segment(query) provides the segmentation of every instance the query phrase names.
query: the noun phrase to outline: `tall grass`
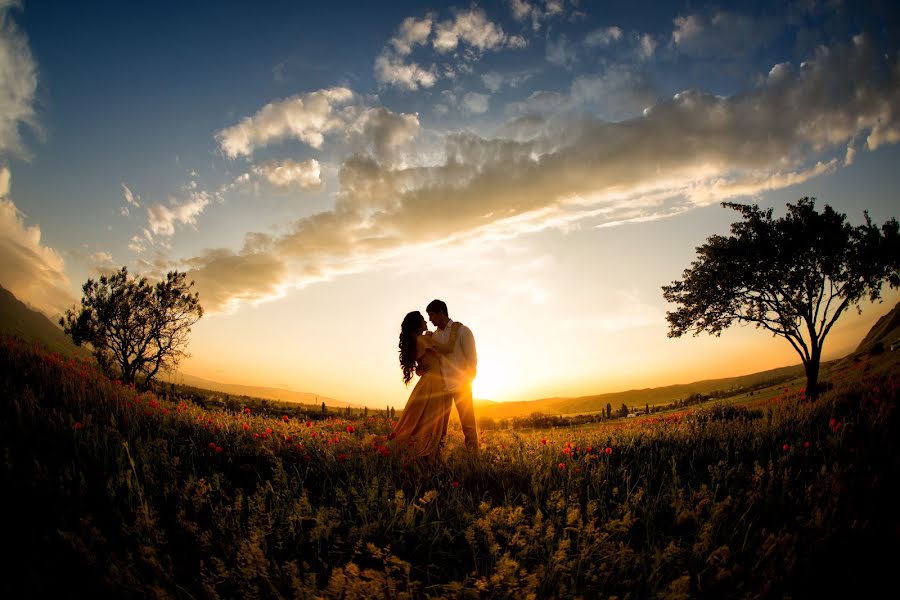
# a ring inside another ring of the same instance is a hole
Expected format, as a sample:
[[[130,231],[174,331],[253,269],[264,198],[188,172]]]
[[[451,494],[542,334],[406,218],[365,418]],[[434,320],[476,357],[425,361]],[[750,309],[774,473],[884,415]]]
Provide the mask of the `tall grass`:
[[[6,562],[0,590],[35,595],[215,598],[246,597],[588,597],[805,597],[841,591],[861,593],[895,577],[888,567],[898,558],[900,446],[897,406],[898,379],[893,369],[863,363],[831,375],[832,389],[813,404],[788,388],[741,407],[715,407],[571,429],[484,432],[479,455],[468,454],[456,429],[440,461],[414,461],[399,446],[373,444],[373,435],[388,434],[391,422],[379,417],[308,422],[255,415],[252,405],[240,411],[206,410],[186,401],[168,402],[105,379],[88,364],[3,337],[0,341],[0,435],[4,452],[3,507],[14,557]]]

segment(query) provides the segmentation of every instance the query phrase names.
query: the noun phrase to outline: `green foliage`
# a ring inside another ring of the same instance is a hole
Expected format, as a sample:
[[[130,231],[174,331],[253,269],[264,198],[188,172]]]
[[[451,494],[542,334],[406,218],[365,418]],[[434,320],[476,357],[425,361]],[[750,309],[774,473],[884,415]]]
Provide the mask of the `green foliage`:
[[[194,282],[187,283],[185,273],[169,272],[164,280],[151,286],[145,277],[138,280],[128,277],[127,268],[123,268],[111,276],[101,276],[97,282],[90,278],[84,285],[80,308],[73,307],[58,321],[76,345],[88,344],[92,349],[99,365],[108,376],[120,378],[126,384],[136,384],[146,391],[160,370],[173,369],[184,355],[191,327],[203,314],[198,295],[189,293]]]
[[[485,433],[479,456],[468,453],[456,428],[440,461],[413,462],[401,448],[372,436],[389,432],[390,420],[379,417],[308,422],[198,406],[182,399],[168,401],[103,378],[89,363],[67,359],[0,337],[0,438],[5,462],[0,477],[8,522],[7,543],[16,549],[1,583],[5,597],[65,595],[191,597],[621,597],[859,597],[890,580],[893,556],[878,549],[893,546],[900,466],[900,418],[896,369],[877,371],[894,353],[855,362],[828,374],[835,387],[812,404],[791,387],[759,395],[742,409],[718,413],[716,407],[562,430]],[[828,576],[851,571],[853,578]]]
[[[802,198],[795,204],[788,204],[785,217],[773,219],[773,211],[735,203],[722,204],[741,213],[742,220],[731,224],[731,236],[713,235],[697,251],[698,257],[683,274],[683,279],[662,288],[665,299],[680,306],[667,314],[669,337],[679,337],[689,332],[719,335],[735,322],[751,323],[787,340],[801,357],[807,374],[807,391],[815,398],[823,342],[834,324],[847,308],[858,304],[864,298],[874,301],[880,298],[883,282],[900,288],[900,238],[897,219],[890,219],[879,229],[865,213],[865,224],[853,227],[846,220],[846,216],[826,205],[821,213],[816,211],[814,199]]]

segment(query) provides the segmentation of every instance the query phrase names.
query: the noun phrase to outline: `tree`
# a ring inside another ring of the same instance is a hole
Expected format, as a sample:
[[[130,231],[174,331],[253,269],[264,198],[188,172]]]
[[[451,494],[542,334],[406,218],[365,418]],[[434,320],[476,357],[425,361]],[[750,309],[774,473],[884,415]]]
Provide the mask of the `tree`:
[[[83,296],[80,307],[72,306],[59,321],[76,345],[86,344],[90,346],[101,368],[109,377],[118,377],[125,383],[138,385],[140,389],[146,390],[160,370],[173,369],[184,355],[191,327],[202,317],[203,311],[199,303],[199,295],[189,293],[194,281],[187,283],[185,274],[177,271],[169,272],[165,280],[152,285],[144,278],[137,280],[128,276],[127,267],[112,275],[100,277],[97,281],[89,278],[83,286]]]
[[[606,415],[607,419],[610,419],[612,414],[612,407],[610,403],[607,403],[606,408]]]
[[[815,210],[815,198],[802,198],[795,204],[787,204],[787,213],[783,218],[773,219],[771,208],[763,212],[757,205],[722,204],[741,213],[742,220],[731,224],[731,236],[712,236],[696,250],[698,257],[683,274],[683,279],[662,288],[665,299],[681,306],[666,315],[669,326],[668,337],[680,337],[689,331],[698,336],[702,331],[717,336],[734,322],[753,324],[787,340],[801,357],[807,380],[807,395],[816,398],[823,343],[838,318],[853,304],[860,311],[859,303],[865,297],[874,302],[879,299],[883,282],[900,288],[900,239],[897,220],[892,218],[878,228],[864,211],[865,223],[855,227],[846,222],[846,216],[826,205],[821,213]]]

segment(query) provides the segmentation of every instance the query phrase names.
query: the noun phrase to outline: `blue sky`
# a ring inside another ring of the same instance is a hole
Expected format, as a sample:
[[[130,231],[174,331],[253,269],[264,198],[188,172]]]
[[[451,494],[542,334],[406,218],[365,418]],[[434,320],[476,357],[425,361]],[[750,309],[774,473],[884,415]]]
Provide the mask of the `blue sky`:
[[[77,300],[84,279],[120,266],[153,277],[175,268],[191,272],[209,314],[195,329],[188,371],[215,379],[281,385],[376,404],[399,396],[393,344],[401,315],[443,296],[482,341],[483,394],[505,399],[540,395],[589,393],[649,382],[682,380],[795,362],[790,353],[760,352],[775,342],[759,332],[739,331],[723,340],[666,340],[661,286],[679,275],[707,235],[724,232],[734,216],[717,203],[733,200],[777,207],[803,196],[816,196],[859,222],[865,208],[878,223],[897,214],[900,78],[897,6],[893,2],[631,3],[514,0],[476,3],[152,3],[0,3],[0,200],[3,204],[0,283],[51,315]],[[872,307],[848,326],[841,349],[884,308]],[[361,375],[351,383],[333,369],[350,357]]]

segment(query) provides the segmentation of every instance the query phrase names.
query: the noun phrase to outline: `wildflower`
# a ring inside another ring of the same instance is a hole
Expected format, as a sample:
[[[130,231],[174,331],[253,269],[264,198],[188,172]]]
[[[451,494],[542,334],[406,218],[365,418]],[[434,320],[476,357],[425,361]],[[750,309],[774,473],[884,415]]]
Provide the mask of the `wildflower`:
[[[604,451],[606,453],[604,454],[610,455],[612,452],[612,448],[610,447],[606,447]]]
[[[289,420],[288,414],[287,416],[286,414],[282,416],[282,421],[284,422],[288,422]]]
[[[337,461],[342,462],[346,461],[349,457],[349,455],[345,453],[342,453],[337,456]]]
[[[377,451],[383,456],[389,456],[390,454],[390,450],[388,447],[384,446],[380,446]]]
[[[80,422],[76,422],[74,425],[75,430],[79,430],[83,429],[83,424]]]
[[[459,483],[458,481],[453,481],[451,484],[452,487],[457,488],[458,488],[460,484]]]
[[[249,407],[245,407],[243,410],[244,413],[246,414],[250,414],[251,411]]]
[[[269,435],[273,433],[273,431],[271,427],[267,427],[265,431],[265,433]]]
[[[790,445],[786,443],[785,443],[782,448],[784,452],[785,451],[786,452],[790,450]]]
[[[253,435],[254,439],[258,439],[259,438],[259,434],[258,433],[254,433]]]
[[[810,447],[810,442],[808,441],[804,441],[803,446],[806,450],[807,449]]]
[[[308,428],[312,427],[312,423],[311,421],[307,421],[306,423],[306,427]]]
[[[351,425],[347,424],[346,429],[347,433],[351,433],[351,434],[355,432],[355,428]]]
[[[562,452],[567,455],[571,453],[571,450],[569,446],[563,448]]]
[[[217,453],[221,453],[223,450],[224,449],[220,446],[216,445],[215,448],[215,452]]]
[[[547,443],[547,442],[546,438],[542,438],[540,441],[540,442],[542,445],[546,445]]]
[[[564,470],[566,466],[567,465],[563,462],[561,462],[558,464],[558,468],[561,470]]]
[[[208,447],[210,448],[208,449],[215,450],[216,448],[216,443],[214,442],[209,442]]]
[[[245,423],[242,423],[242,428],[245,430],[249,430],[250,428],[249,424]]]

